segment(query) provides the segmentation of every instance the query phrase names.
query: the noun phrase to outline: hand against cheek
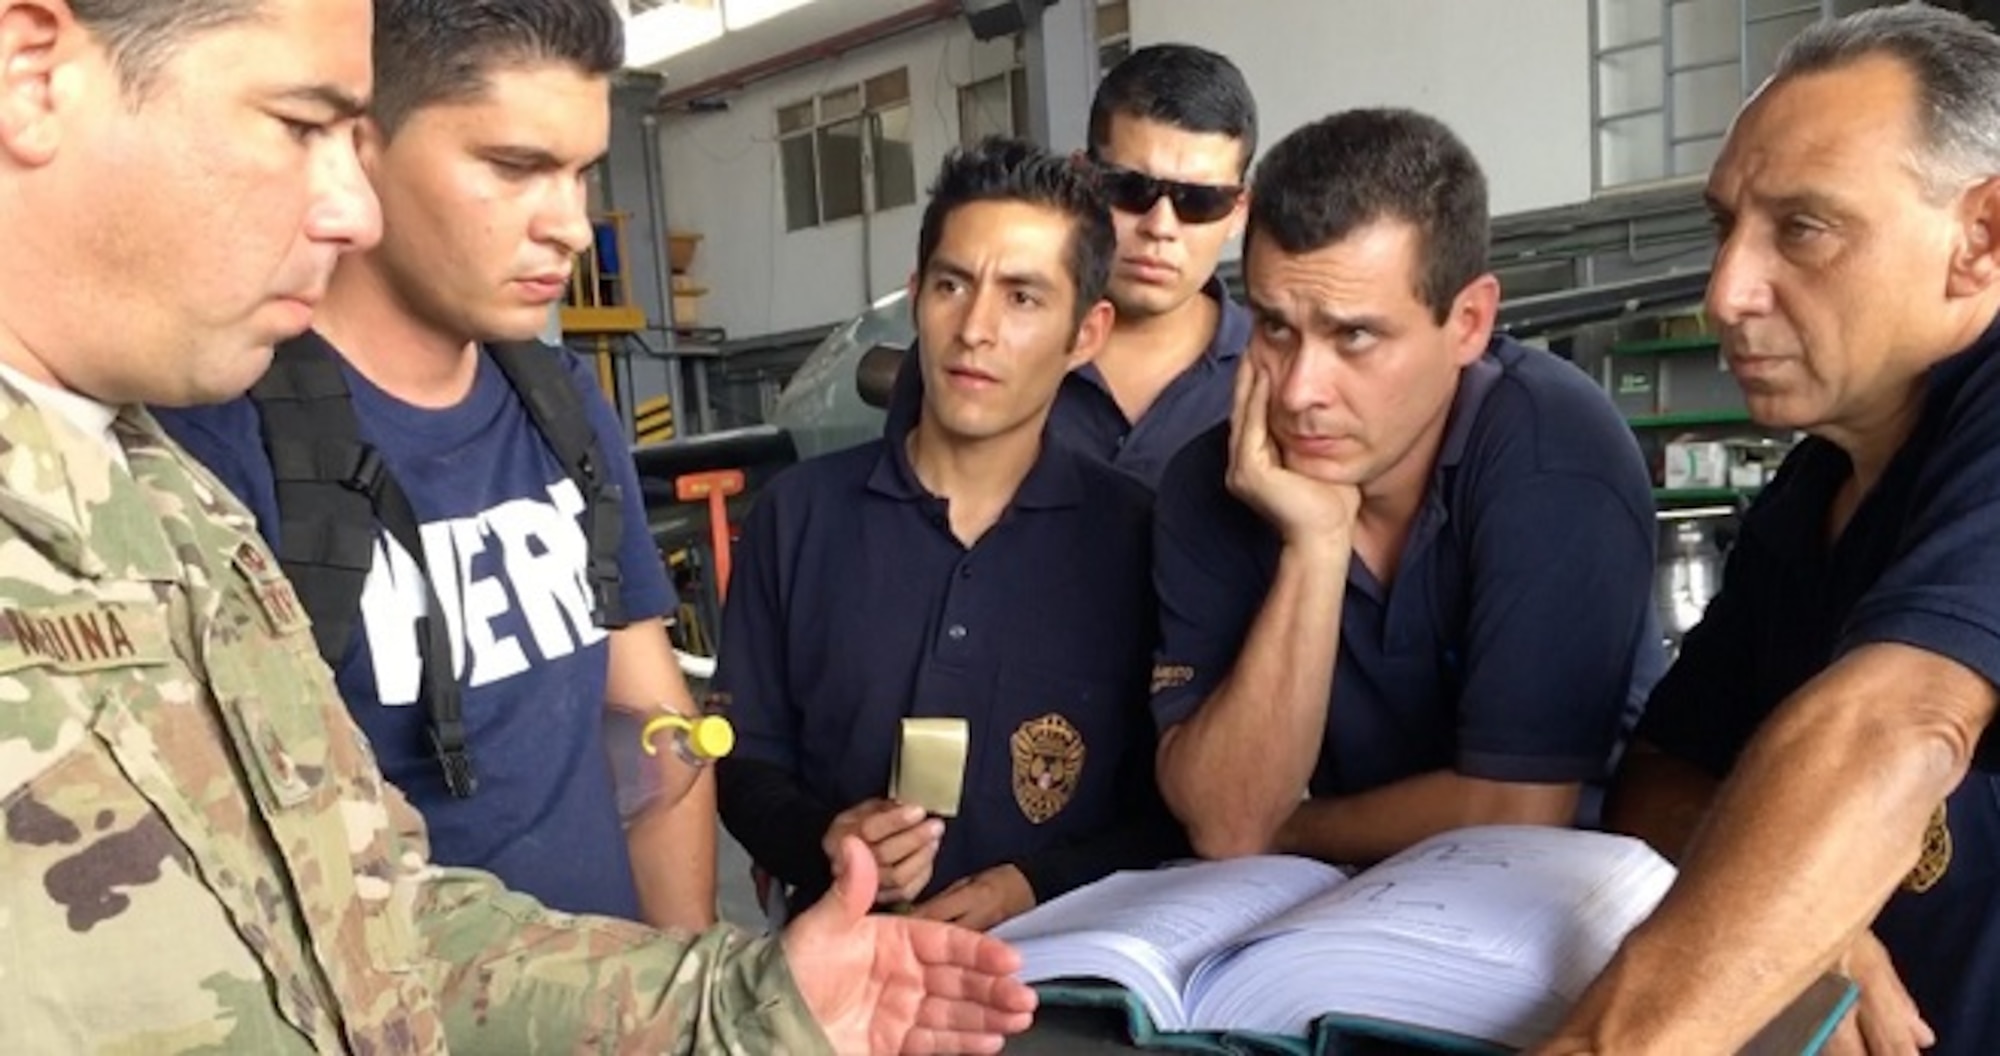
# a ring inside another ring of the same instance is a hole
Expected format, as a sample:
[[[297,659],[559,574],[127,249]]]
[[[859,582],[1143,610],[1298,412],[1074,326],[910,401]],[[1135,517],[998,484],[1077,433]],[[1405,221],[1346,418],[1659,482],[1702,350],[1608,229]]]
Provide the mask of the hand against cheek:
[[[1272,383],[1267,369],[1257,360],[1247,356],[1241,360],[1236,377],[1231,423],[1231,449],[1226,481],[1229,490],[1274,527],[1288,544],[1329,539],[1345,547],[1361,502],[1356,486],[1321,482],[1285,467],[1281,450],[1268,425]]]

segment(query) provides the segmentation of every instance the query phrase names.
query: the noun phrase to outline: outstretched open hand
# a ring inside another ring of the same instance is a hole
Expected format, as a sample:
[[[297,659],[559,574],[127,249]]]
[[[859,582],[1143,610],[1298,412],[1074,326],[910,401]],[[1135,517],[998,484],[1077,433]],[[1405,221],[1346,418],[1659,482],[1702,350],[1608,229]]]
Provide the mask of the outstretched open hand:
[[[1034,992],[1011,975],[1019,968],[1019,955],[998,939],[941,922],[871,914],[877,889],[876,861],[860,840],[849,836],[840,843],[833,889],[787,928],[781,940],[796,984],[836,1053],[990,1053],[999,1051],[1006,1036],[1028,1029],[1036,1002]]]

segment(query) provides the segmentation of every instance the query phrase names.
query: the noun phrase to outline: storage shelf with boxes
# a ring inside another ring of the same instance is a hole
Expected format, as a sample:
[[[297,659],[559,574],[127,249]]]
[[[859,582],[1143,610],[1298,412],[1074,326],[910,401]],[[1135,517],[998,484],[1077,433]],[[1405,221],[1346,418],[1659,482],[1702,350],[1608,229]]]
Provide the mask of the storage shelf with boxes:
[[[600,336],[636,333],[645,330],[647,322],[643,308],[638,306],[631,293],[628,276],[623,266],[626,214],[611,211],[593,218],[593,244],[580,255],[572,272],[570,289],[560,309],[560,325],[566,334]]]
[[[709,290],[694,279],[690,273],[703,235],[697,232],[677,230],[669,232],[668,239],[671,280],[673,325],[677,328],[690,328],[702,325],[702,299]]]
[[[1703,313],[1693,310],[1652,318],[1623,320],[1602,350],[1601,381],[1641,445],[1651,467],[1660,534],[1654,597],[1666,645],[1671,651],[1698,620],[1719,584],[1722,562],[1740,525],[1740,516],[1780,464],[1797,437],[1792,431],[1762,427],[1753,420]]]
[[[1753,421],[1703,312],[1696,310],[1628,324],[1604,352],[1601,380],[1655,468],[1655,502],[1663,510],[1720,503],[1737,505],[1748,501],[1775,470],[1794,439],[1788,431],[1765,429]]]

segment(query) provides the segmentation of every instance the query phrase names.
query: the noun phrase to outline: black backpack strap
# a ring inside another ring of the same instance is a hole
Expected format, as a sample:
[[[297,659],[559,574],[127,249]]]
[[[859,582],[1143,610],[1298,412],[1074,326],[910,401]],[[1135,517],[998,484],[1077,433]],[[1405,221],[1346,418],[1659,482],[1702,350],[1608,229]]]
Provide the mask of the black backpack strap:
[[[415,622],[421,669],[420,703],[425,708],[432,750],[441,765],[447,790],[456,798],[467,798],[477,789],[477,777],[471,761],[463,715],[462,690],[452,672],[449,630],[440,599],[432,585],[419,525],[407,497],[385,466],[379,469],[367,489],[372,498],[375,518],[417,562],[425,589],[426,613]]]
[[[249,393],[259,413],[264,444],[273,470],[279,517],[278,559],[313,622],[316,646],[330,669],[341,663],[359,622],[361,597],[374,559],[375,525],[380,522],[416,561],[426,587],[426,614],[415,622],[422,668],[419,696],[450,793],[463,798],[477,787],[466,744],[461,690],[451,670],[448,628],[430,577],[414,512],[374,448],[361,441],[349,391],[334,350],[311,332],[277,346],[271,367]]]
[[[373,508],[368,494],[356,486],[380,459],[360,442],[346,384],[336,361],[314,334],[280,344],[268,371],[249,392],[259,412],[264,445],[273,470],[279,516],[277,558],[311,618],[317,649],[329,667],[339,666],[358,624],[361,596],[374,554]]]
[[[610,474],[583,400],[560,362],[564,350],[535,341],[490,344],[489,351],[529,412],[537,428],[585,499],[580,521],[588,546],[587,576],[592,593],[593,621],[602,628],[619,628],[630,622],[623,613],[619,556],[623,527],[623,491]]]

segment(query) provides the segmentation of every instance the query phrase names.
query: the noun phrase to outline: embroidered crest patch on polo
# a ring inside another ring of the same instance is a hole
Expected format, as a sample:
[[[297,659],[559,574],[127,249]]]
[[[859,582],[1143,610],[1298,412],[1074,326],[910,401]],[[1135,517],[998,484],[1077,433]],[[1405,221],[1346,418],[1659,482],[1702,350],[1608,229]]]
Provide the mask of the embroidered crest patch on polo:
[[[1013,790],[1018,805],[1026,818],[1039,826],[1057,815],[1067,806],[1075,794],[1086,755],[1086,747],[1079,731],[1060,714],[1050,713],[1023,723],[1010,738]]]
[[[1922,894],[1936,885],[1947,872],[1953,855],[1953,846],[1946,806],[1941,802],[1931,816],[1924,835],[1920,860],[1903,881],[1902,888],[1912,893]]]

